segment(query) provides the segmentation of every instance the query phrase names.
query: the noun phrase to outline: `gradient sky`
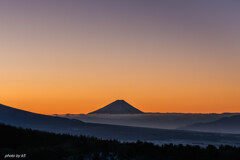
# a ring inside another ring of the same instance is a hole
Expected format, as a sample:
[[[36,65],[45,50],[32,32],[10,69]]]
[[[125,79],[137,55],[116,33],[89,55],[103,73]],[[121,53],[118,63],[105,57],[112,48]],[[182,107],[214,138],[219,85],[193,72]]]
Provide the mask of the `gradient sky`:
[[[204,1],[184,0],[180,1],[174,0],[125,0],[118,1],[108,0],[43,0],[39,1],[29,0],[0,0],[0,103],[29,111],[46,114],[60,113],[87,113],[104,106],[117,99],[123,99],[143,111],[150,112],[200,112],[204,113],[215,112],[240,112],[240,2],[231,0]]]

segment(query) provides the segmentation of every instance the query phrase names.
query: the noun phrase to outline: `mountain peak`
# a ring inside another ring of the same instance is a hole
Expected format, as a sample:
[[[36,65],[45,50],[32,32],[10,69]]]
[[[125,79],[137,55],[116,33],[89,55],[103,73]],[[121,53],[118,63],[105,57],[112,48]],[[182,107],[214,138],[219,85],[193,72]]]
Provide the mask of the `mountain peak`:
[[[118,99],[120,100],[117,100],[111,103],[106,106],[95,111],[88,114],[142,114],[143,112],[141,111],[129,104],[124,100]]]
[[[124,100],[120,99],[118,100],[117,100],[111,103],[125,103],[129,104]]]

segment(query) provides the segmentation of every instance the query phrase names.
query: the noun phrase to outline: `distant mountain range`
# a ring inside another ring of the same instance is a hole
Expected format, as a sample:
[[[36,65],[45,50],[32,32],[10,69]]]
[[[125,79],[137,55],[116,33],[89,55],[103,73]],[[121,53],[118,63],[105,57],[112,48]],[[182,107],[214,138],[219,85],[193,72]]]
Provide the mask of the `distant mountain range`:
[[[178,129],[179,127],[183,127],[196,123],[202,123],[211,122],[219,119],[225,117],[230,117],[236,115],[240,115],[239,113],[233,113],[213,114],[215,113],[209,114],[202,114],[180,113],[146,113],[146,112],[143,114],[64,114],[60,115],[56,114],[54,116],[62,117],[81,120],[81,121],[91,123],[109,124],[114,125],[122,125],[126,126],[145,127],[149,128],[170,129]]]
[[[240,113],[226,113],[218,114],[214,113],[208,114],[176,113],[149,113],[143,112],[123,100],[117,100],[99,109],[88,114],[65,114],[61,115],[55,114],[55,116],[68,118],[82,120],[80,121],[86,122],[104,124],[119,125],[139,127],[155,128],[164,129],[184,129],[184,127],[195,123],[205,123],[214,121],[220,119],[224,117],[230,117],[236,115],[240,115]],[[185,128],[188,129],[188,127]]]
[[[235,115],[237,116],[228,117],[224,117],[220,119],[211,122],[201,123],[197,123],[185,126],[186,127],[181,127],[178,129],[187,130],[196,131],[209,132],[213,132],[230,133],[235,133],[240,134],[240,115]]]
[[[123,100],[117,100],[113,102],[104,107],[90,113],[88,114],[142,114],[143,112],[129,104],[125,101]]]
[[[29,112],[22,110],[17,109],[3,105],[0,105],[0,123],[6,124],[19,127],[36,129],[50,132],[61,133],[65,133],[75,135],[84,135],[97,137],[105,139],[116,139],[126,141],[134,141],[138,140],[147,141],[151,141],[155,143],[173,143],[177,142],[184,143],[182,142],[191,143],[220,144],[224,139],[224,143],[231,144],[240,143],[240,139],[239,135],[234,135],[211,133],[206,133],[186,131],[159,129],[132,127],[112,125],[101,124],[91,123],[85,123],[79,120],[64,118],[38,114]]]

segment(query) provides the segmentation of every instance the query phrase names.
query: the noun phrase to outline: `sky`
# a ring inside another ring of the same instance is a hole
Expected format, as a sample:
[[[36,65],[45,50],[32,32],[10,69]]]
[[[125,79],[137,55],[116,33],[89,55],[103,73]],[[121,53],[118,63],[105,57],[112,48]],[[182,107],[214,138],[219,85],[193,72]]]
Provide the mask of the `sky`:
[[[87,113],[104,106],[118,99],[123,99],[139,109],[146,112],[220,113],[225,112],[240,112],[240,2],[232,0],[203,1],[191,0],[123,0],[119,1],[105,0],[20,0],[1,0],[0,6],[0,103],[21,109],[44,114]]]

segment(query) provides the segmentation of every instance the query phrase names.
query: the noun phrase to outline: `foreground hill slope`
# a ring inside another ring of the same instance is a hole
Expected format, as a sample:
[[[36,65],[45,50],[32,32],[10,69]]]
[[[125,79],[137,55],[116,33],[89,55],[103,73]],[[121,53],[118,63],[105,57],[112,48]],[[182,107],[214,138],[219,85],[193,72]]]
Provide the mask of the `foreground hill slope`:
[[[7,106],[0,104],[0,123],[11,124],[9,125],[19,126],[27,128],[50,128],[55,127],[53,128],[66,127],[75,127],[80,126],[84,124],[85,123],[79,120],[73,120],[65,118],[49,116],[47,115],[38,114],[22,110]]]
[[[198,123],[179,128],[179,129],[188,130],[196,131],[213,132],[229,133],[233,133],[240,134],[240,116],[238,115],[230,117],[225,117],[215,121],[204,123]]]
[[[159,159],[164,160],[202,160],[211,160],[215,159],[222,160],[236,160],[240,159],[240,148],[228,146],[221,146],[217,148],[211,145],[205,148],[201,148],[198,146],[169,145],[157,146],[150,143],[144,143],[139,141],[136,143],[121,143],[115,140],[100,140],[95,138],[91,138],[83,136],[77,136],[63,135],[50,133],[18,128],[0,124],[0,160],[9,155],[14,155],[18,154],[25,157],[19,159],[34,160],[61,160],[65,159],[78,160],[87,159],[92,160],[96,159],[101,160],[109,159],[114,160],[143,160],[148,159],[155,160]],[[4,159],[10,159],[9,157]]]

